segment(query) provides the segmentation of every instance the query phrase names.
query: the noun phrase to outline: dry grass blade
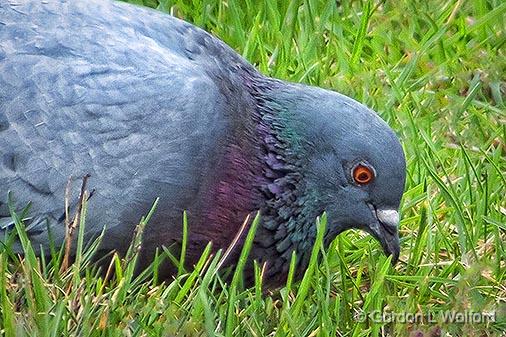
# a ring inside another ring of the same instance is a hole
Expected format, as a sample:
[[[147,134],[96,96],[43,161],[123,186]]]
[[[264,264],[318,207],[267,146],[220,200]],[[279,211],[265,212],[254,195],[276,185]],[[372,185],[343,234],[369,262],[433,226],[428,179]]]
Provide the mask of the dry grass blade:
[[[243,223],[235,236],[233,240],[225,252],[223,256],[219,262],[217,266],[216,271],[220,269],[223,265],[233,250],[237,245],[245,230],[250,221],[249,221],[251,216],[248,214],[245,219]]]

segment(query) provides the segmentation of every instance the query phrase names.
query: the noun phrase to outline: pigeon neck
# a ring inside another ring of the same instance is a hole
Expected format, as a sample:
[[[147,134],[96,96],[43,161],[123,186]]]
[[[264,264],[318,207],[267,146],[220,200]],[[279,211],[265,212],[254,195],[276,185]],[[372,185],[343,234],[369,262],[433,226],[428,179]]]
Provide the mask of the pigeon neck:
[[[293,250],[296,252],[299,266],[307,264],[316,233],[314,222],[315,218],[316,196],[305,186],[304,171],[305,160],[304,153],[300,150],[297,132],[287,122],[286,116],[291,112],[284,110],[286,105],[276,97],[275,93],[283,90],[284,83],[266,78],[261,78],[254,87],[253,94],[257,105],[256,115],[257,135],[260,151],[260,161],[263,165],[263,178],[260,188],[265,200],[261,206],[262,225],[257,236],[256,244],[265,249],[270,247],[277,256],[270,263],[269,269],[272,273],[287,272]],[[292,100],[297,100],[295,92]]]

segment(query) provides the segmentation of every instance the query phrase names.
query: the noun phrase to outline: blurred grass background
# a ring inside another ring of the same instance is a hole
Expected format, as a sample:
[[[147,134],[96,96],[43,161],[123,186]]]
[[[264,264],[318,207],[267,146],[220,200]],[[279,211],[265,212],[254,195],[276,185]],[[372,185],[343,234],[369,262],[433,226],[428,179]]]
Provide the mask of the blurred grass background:
[[[408,163],[407,187],[402,206],[400,263],[392,268],[371,236],[355,231],[344,233],[325,251],[317,243],[314,253],[323,256],[320,264],[313,263],[302,283],[290,284],[274,294],[264,294],[259,282],[255,288],[243,290],[238,284],[227,285],[214,273],[219,259],[205,255],[194,273],[180,275],[174,282],[156,283],[156,270],[134,278],[130,260],[115,259],[116,277],[106,283],[89,264],[88,253],[67,271],[60,273],[58,256],[51,261],[39,261],[31,253],[20,259],[6,251],[0,253],[0,329],[4,336],[357,336],[504,336],[506,329],[506,159],[506,119],[505,104],[506,82],[506,3],[498,0],[452,1],[328,1],[306,0],[275,1],[203,0],[185,1],[139,0],[131,2],[156,8],[198,25],[226,42],[266,75],[328,88],[349,95],[376,110],[395,130],[403,143]],[[376,322],[370,317],[377,312],[436,314],[447,310],[465,312],[494,312],[496,321],[477,324],[446,322],[435,314],[433,322]]]

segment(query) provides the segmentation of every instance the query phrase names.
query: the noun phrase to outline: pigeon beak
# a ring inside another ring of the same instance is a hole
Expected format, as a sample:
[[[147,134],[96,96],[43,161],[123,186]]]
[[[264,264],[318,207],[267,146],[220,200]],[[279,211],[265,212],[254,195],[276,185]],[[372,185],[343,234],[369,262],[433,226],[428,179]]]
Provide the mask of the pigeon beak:
[[[390,209],[374,209],[373,213],[378,221],[369,226],[373,235],[381,244],[386,255],[392,255],[392,264],[396,263],[400,254],[400,247],[398,230],[399,222],[399,214],[396,210]]]

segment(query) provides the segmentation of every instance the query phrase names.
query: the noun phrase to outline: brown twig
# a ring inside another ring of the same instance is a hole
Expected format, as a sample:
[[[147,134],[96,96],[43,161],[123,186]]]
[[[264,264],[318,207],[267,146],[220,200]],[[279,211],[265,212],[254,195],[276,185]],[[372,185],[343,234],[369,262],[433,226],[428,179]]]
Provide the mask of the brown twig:
[[[87,174],[82,178],[82,183],[81,187],[76,211],[71,222],[70,213],[70,209],[71,185],[71,177],[69,178],[66,189],[65,194],[65,245],[64,256],[61,267],[60,272],[63,272],[68,269],[69,265],[71,248],[73,237],[76,230],[79,224],[80,220],[80,216],[82,211],[84,200],[88,200],[88,193],[86,190],[87,181],[90,176],[91,175]]]

